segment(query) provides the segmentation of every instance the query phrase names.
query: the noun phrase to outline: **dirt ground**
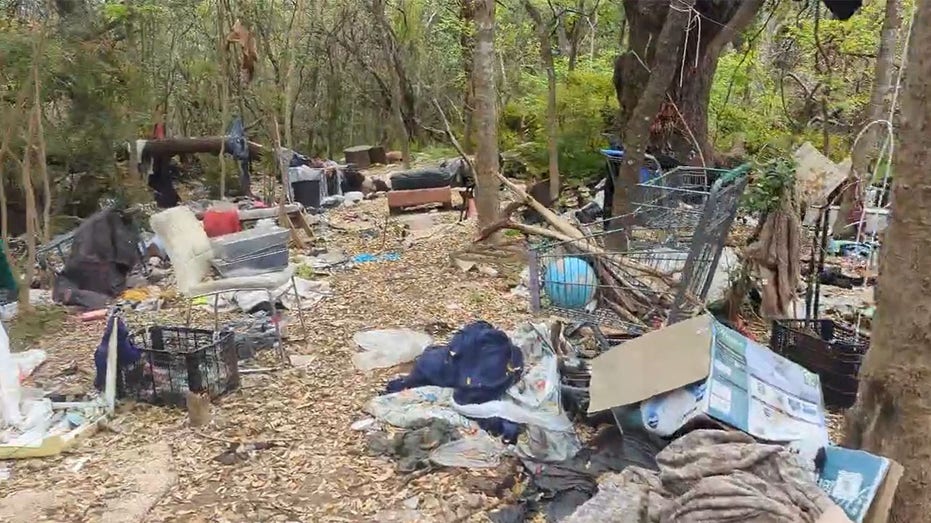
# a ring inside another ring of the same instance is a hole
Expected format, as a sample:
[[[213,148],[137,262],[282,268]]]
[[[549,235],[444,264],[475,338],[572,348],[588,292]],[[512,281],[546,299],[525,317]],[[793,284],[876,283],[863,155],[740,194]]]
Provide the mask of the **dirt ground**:
[[[517,277],[505,269],[497,275],[474,271],[467,273],[450,265],[449,253],[468,245],[475,232],[473,224],[457,224],[458,212],[394,217],[386,225],[387,207],[384,198],[330,213],[332,228],[319,239],[330,249],[341,248],[350,253],[399,251],[400,261],[367,263],[327,276],[334,293],[305,314],[308,324],[306,341],[288,343],[289,353],[308,356],[306,365],[269,373],[244,375],[241,389],[215,402],[212,424],[199,430],[189,428],[185,411],[136,404],[123,404],[106,429],[79,445],[72,453],[58,457],[0,463],[9,473],[0,483],[0,520],[13,522],[52,521],[154,522],[289,521],[484,521],[483,512],[500,502],[476,487],[497,472],[453,470],[412,477],[397,473],[392,462],[366,454],[363,434],[349,429],[352,422],[365,418],[363,407],[399,369],[362,373],[351,364],[354,332],[370,328],[417,327],[442,322],[454,328],[480,318],[506,329],[530,317],[526,300],[508,293]],[[38,344],[49,352],[49,359],[33,376],[34,383],[50,391],[77,393],[91,390],[94,372],[93,353],[103,331],[104,321],[84,323],[69,315],[60,331],[47,336]],[[235,443],[270,442],[277,446],[251,453],[246,460],[227,466],[213,459]],[[177,300],[159,315],[161,321],[181,325],[182,304]],[[150,317],[129,317],[130,323],[153,321]],[[292,337],[301,335],[293,320]]]

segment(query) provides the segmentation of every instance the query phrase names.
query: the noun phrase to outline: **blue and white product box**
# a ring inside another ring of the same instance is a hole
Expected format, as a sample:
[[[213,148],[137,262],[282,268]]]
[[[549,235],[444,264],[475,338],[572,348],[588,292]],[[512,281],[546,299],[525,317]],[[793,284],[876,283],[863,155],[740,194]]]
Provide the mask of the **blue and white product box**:
[[[863,523],[893,463],[889,459],[874,455],[864,451],[829,446],[824,449],[826,457],[823,468],[818,478],[818,484],[838,506],[842,508],[853,523]]]
[[[829,444],[819,377],[803,368],[705,315],[678,323],[627,342],[596,358],[592,364],[591,397],[589,413],[639,403],[644,425],[649,431],[661,436],[670,436],[691,424],[712,419],[766,441],[793,443],[805,457],[813,457],[817,449]]]

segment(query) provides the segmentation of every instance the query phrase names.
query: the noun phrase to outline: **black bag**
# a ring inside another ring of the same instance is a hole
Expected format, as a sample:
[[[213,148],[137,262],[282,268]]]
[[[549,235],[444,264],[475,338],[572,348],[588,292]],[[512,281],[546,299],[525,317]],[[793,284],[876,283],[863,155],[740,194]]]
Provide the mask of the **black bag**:
[[[391,180],[392,190],[413,190],[446,187],[450,186],[455,178],[453,174],[441,168],[426,168],[400,172],[392,175]]]

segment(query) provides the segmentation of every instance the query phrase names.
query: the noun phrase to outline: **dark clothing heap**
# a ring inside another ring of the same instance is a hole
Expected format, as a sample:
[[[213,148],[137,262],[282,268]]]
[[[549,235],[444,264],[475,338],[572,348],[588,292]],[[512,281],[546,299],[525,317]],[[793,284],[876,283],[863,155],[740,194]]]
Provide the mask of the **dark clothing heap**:
[[[132,270],[140,261],[139,236],[117,210],[107,209],[98,212],[85,220],[74,233],[73,242],[64,268],[55,281],[53,296],[56,302],[66,305],[76,305],[88,308],[100,308],[125,290],[127,277]]]
[[[174,181],[180,176],[180,172],[177,166],[172,164],[170,156],[156,156],[152,158],[152,172],[148,178],[148,186],[152,189],[157,206],[162,209],[175,207],[182,201],[174,185]]]
[[[134,343],[127,327],[121,319],[111,316],[108,322],[108,326],[94,354],[96,373],[94,385],[98,390],[103,390],[105,386],[107,363],[107,358],[110,337],[115,323],[117,328],[117,369],[123,368],[138,361],[141,356],[141,351]],[[118,384],[122,381],[118,378]]]
[[[610,425],[601,429],[587,446],[571,459],[561,463],[545,463],[524,459],[523,463],[529,482],[517,502],[489,514],[489,518],[496,523],[522,523],[535,520],[535,514],[544,514],[546,522],[558,522],[575,512],[577,508],[598,492],[597,480],[600,475],[607,472],[619,472],[631,465],[657,471],[656,456],[664,446],[664,442],[640,429],[620,431],[616,425]]]
[[[523,369],[523,353],[510,340],[506,333],[483,321],[468,324],[454,336],[447,345],[438,345],[427,348],[415,361],[413,370],[406,376],[388,382],[386,393],[395,393],[406,389],[424,386],[437,386],[455,389],[454,400],[460,404],[477,404],[500,399],[512,385],[518,381]],[[513,443],[522,430],[521,425],[499,418],[487,418],[475,420],[483,429],[492,434],[501,436],[505,442]]]

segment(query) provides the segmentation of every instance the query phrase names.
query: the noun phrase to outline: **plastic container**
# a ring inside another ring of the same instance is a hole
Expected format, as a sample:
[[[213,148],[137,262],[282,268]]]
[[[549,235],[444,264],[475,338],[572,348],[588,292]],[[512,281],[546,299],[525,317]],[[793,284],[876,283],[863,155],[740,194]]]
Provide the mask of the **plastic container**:
[[[288,229],[276,226],[252,229],[214,239],[211,242],[215,258],[228,262],[265,252],[276,247],[286,248],[290,233]]]
[[[137,362],[121,369],[118,387],[123,394],[139,401],[160,405],[172,405],[185,408],[187,392],[206,393],[213,398],[238,388],[240,384],[238,361],[233,332],[225,330],[215,335],[214,331],[179,327],[153,326],[133,334],[133,340],[143,353]]]
[[[220,204],[211,206],[204,214],[203,221],[203,226],[208,237],[213,238],[236,233],[242,230],[241,224],[239,217],[238,208],[229,204]]]
[[[294,200],[309,208],[320,208],[322,199],[321,196],[321,180],[308,180],[304,181],[295,181],[291,183],[294,197]]]
[[[600,152],[606,157],[609,173],[612,177],[615,180],[620,170],[620,165],[624,157],[624,152],[610,149],[604,149]],[[645,183],[656,177],[659,171],[658,164],[653,168],[642,166],[639,171],[639,183]]]
[[[819,375],[825,404],[828,408],[843,409],[851,407],[855,403],[858,387],[858,376],[863,357],[869,349],[870,341],[869,337],[861,334],[857,335],[853,329],[828,319],[814,320],[777,320],[773,322],[770,346],[773,351]]]
[[[232,260],[213,259],[211,263],[224,278],[268,273],[285,269],[288,265],[288,251],[286,247],[275,247],[260,252],[254,255]]]

